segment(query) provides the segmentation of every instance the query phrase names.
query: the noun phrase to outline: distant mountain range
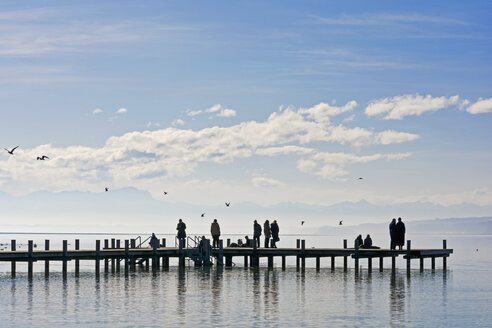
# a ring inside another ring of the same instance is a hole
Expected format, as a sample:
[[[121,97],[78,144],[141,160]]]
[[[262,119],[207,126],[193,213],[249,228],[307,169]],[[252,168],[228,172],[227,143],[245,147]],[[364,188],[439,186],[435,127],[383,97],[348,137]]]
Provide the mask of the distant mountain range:
[[[174,232],[177,219],[182,217],[187,223],[190,231],[208,232],[212,218],[217,218],[229,233],[239,233],[250,230],[253,220],[278,219],[282,233],[329,233],[333,227],[346,229],[362,224],[388,224],[391,218],[401,216],[405,222],[414,221],[414,226],[423,231],[430,231],[434,228],[441,231],[444,226],[450,231],[472,233],[491,233],[489,219],[492,215],[492,206],[482,206],[466,203],[449,206],[443,206],[425,202],[421,202],[381,205],[372,204],[364,200],[356,202],[344,202],[331,205],[312,205],[304,203],[284,202],[269,206],[263,206],[250,202],[232,203],[230,207],[226,207],[222,199],[212,206],[179,202],[175,203],[160,199],[153,198],[148,192],[131,188],[127,188],[100,193],[71,191],[55,193],[43,191],[35,192],[18,198],[0,191],[0,231],[9,231],[120,232],[151,231]],[[451,218],[465,218],[461,219],[433,220],[437,218]],[[343,220],[344,226],[338,227],[338,220]],[[301,220],[306,222],[301,228],[300,224]],[[204,218],[199,217],[201,213],[206,213]]]

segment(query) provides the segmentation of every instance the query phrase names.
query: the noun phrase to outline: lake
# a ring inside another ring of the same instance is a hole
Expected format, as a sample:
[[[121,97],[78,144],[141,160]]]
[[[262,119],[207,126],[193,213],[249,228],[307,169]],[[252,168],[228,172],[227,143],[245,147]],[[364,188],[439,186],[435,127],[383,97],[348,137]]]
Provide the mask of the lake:
[[[436,259],[436,271],[430,270],[430,260],[426,260],[424,273],[419,272],[419,261],[414,261],[410,276],[406,275],[405,262],[401,257],[397,260],[397,271],[392,273],[390,260],[386,258],[384,272],[379,272],[376,264],[372,273],[367,272],[367,260],[361,259],[362,270],[357,276],[353,269],[353,260],[349,260],[349,272],[343,272],[341,259],[337,259],[335,271],[330,270],[330,259],[321,259],[321,271],[315,270],[315,259],[306,259],[307,270],[296,271],[294,258],[287,262],[288,268],[283,272],[277,259],[273,271],[266,268],[266,259],[261,261],[260,268],[243,268],[241,259],[235,259],[236,265],[231,268],[195,268],[191,265],[181,269],[172,260],[170,269],[155,272],[139,269],[126,278],[123,273],[94,275],[94,262],[81,260],[81,275],[77,278],[71,273],[63,280],[60,263],[52,263],[50,277],[46,280],[43,273],[44,263],[34,263],[35,273],[32,280],[27,279],[27,265],[18,263],[18,273],[15,279],[10,278],[10,263],[0,263],[0,321],[2,327],[54,327],[58,326],[103,327],[173,327],[177,326],[254,327],[337,327],[341,326],[400,327],[492,327],[492,284],[490,280],[492,269],[492,236],[434,235],[414,236],[409,234],[413,248],[441,248],[443,238],[454,252],[448,260],[448,270],[443,272],[441,259]],[[46,239],[51,239],[51,249],[61,249],[61,240],[66,239],[73,245],[74,238],[80,239],[81,248],[94,248],[95,239],[115,238],[128,239],[133,235],[15,234],[0,234],[0,243],[6,243],[15,238],[22,249],[30,238],[41,247]],[[297,238],[306,239],[306,247],[341,247],[343,238],[339,236],[292,236],[281,236],[279,247],[293,247]],[[372,233],[374,244],[385,247],[389,242],[386,235]],[[157,235],[168,239],[168,245],[175,244],[173,235]],[[235,240],[240,236],[223,236]],[[73,263],[68,268],[73,271]]]

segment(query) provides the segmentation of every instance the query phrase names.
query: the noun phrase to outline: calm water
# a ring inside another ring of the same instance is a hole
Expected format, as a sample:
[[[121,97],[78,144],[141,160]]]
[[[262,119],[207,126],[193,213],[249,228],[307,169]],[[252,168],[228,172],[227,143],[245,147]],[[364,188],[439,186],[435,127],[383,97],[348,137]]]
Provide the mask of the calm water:
[[[25,264],[18,264],[19,273],[15,279],[10,279],[8,263],[0,263],[0,327],[54,327],[59,326],[104,327],[172,327],[176,326],[259,327],[326,327],[330,326],[411,327],[461,327],[492,326],[492,284],[490,280],[492,271],[492,236],[447,236],[448,248],[454,248],[454,253],[448,260],[449,271],[442,273],[442,260],[436,260],[437,270],[432,273],[429,262],[425,262],[426,270],[420,274],[417,260],[411,274],[407,277],[403,258],[397,261],[398,270],[394,275],[388,268],[382,273],[378,272],[378,263],[374,262],[375,269],[371,274],[366,271],[367,261],[361,260],[363,268],[359,275],[355,275],[353,269],[344,274],[341,259],[336,261],[337,269],[331,272],[329,259],[322,259],[322,269],[318,272],[313,268],[315,259],[307,259],[308,268],[303,272],[297,272],[295,267],[268,269],[262,260],[260,269],[243,268],[241,259],[235,259],[237,265],[231,269],[186,267],[181,269],[173,265],[169,270],[155,273],[137,270],[127,278],[122,274],[103,274],[97,279],[93,272],[93,261],[81,262],[81,275],[77,279],[71,273],[65,281],[59,272],[61,265],[53,263],[49,279],[44,279],[43,263],[34,264],[37,272],[31,282],[27,278]],[[31,238],[41,246],[44,239],[52,239],[52,249],[60,248],[62,239],[74,240],[74,235],[0,235],[0,244],[16,238],[21,245]],[[304,236],[306,247],[339,247],[342,243],[340,236]],[[443,238],[434,236],[415,237],[408,235],[414,248],[439,248]],[[127,239],[131,236],[77,236],[81,241],[81,246],[93,247],[95,239],[116,238]],[[280,245],[292,247],[299,236],[284,236]],[[375,244],[387,243],[386,235],[372,235]],[[385,268],[389,267],[390,261],[386,259]]]

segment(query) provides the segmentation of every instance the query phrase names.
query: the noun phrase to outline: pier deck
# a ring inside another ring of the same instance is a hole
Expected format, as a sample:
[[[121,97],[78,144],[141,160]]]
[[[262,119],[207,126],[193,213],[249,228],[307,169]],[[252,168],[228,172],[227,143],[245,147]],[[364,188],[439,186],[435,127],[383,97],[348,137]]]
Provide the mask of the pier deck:
[[[95,262],[95,272],[99,275],[100,267],[100,261],[104,261],[104,270],[108,273],[110,262],[112,271],[120,271],[120,262],[124,261],[123,265],[125,274],[138,264],[144,264],[148,267],[151,260],[153,269],[158,269],[162,262],[163,267],[169,266],[169,258],[179,258],[179,266],[184,266],[186,257],[192,259],[195,263],[208,264],[213,262],[217,265],[234,266],[233,257],[240,257],[244,259],[244,266],[259,266],[259,258],[268,258],[268,267],[274,267],[274,258],[281,258],[282,270],[286,268],[286,257],[296,257],[296,267],[304,269],[306,258],[316,258],[316,268],[320,269],[320,258],[331,258],[331,269],[335,269],[335,258],[343,257],[343,270],[347,270],[348,257],[354,259],[354,270],[359,271],[359,259],[368,259],[368,269],[372,271],[372,259],[379,258],[379,270],[383,272],[383,258],[391,258],[393,271],[396,266],[396,257],[403,256],[407,263],[407,272],[410,272],[411,259],[420,259],[420,269],[423,270],[425,258],[431,258],[432,269],[435,269],[435,258],[443,258],[443,270],[446,270],[446,259],[453,253],[453,249],[447,249],[445,239],[442,249],[411,249],[411,241],[407,241],[406,249],[402,250],[346,248],[348,242],[344,239],[344,248],[305,248],[305,240],[297,240],[297,248],[264,248],[222,247],[222,240],[219,248],[210,249],[207,245],[206,260],[201,261],[199,249],[195,247],[157,247],[149,248],[135,247],[134,240],[124,240],[125,247],[120,247],[120,242],[113,239],[109,248],[109,240],[105,240],[105,248],[100,248],[101,242],[97,239],[95,250],[79,249],[79,240],[75,240],[75,249],[68,249],[68,242],[63,240],[63,250],[49,250],[49,240],[45,240],[45,250],[34,250],[32,241],[28,241],[28,250],[16,250],[16,241],[12,239],[10,251],[0,251],[0,261],[11,261],[11,271],[13,278],[15,275],[17,262],[28,262],[28,274],[32,275],[34,262],[45,261],[45,273],[49,275],[49,262],[60,260],[63,264],[62,270],[65,276],[67,272],[67,262],[75,260],[75,274],[79,274],[79,260],[91,260]],[[166,246],[166,240],[162,239],[162,246]]]

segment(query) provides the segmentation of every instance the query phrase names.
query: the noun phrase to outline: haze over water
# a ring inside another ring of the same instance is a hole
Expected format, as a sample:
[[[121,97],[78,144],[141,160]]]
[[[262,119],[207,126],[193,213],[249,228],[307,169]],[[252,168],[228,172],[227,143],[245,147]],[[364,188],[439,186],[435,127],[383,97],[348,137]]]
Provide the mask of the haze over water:
[[[288,268],[283,272],[277,258],[274,270],[268,270],[264,258],[259,269],[243,268],[241,258],[234,259],[236,265],[232,268],[195,268],[191,266],[181,269],[172,262],[169,270],[147,271],[139,269],[126,279],[123,272],[103,274],[96,280],[93,261],[82,261],[80,278],[73,277],[73,266],[66,280],[62,278],[59,264],[51,263],[50,279],[45,279],[42,272],[43,262],[35,264],[36,272],[31,282],[19,263],[17,279],[10,279],[8,263],[1,264],[0,289],[0,319],[2,326],[11,327],[35,326],[40,327],[69,326],[126,327],[134,326],[155,327],[184,325],[188,326],[251,327],[321,327],[332,326],[457,327],[490,326],[492,307],[489,300],[492,290],[489,278],[492,272],[491,236],[445,236],[454,253],[448,260],[448,271],[443,273],[441,260],[436,259],[436,271],[430,270],[430,260],[426,260],[423,274],[418,271],[418,260],[413,263],[411,275],[407,277],[403,258],[397,260],[397,271],[392,275],[389,258],[385,262],[385,270],[381,273],[373,262],[373,272],[368,274],[366,260],[361,260],[362,271],[357,276],[353,269],[353,260],[349,259],[349,270],[344,274],[341,259],[337,259],[335,271],[331,271],[328,257],[321,260],[321,270],[316,272],[314,259],[307,259],[306,271],[296,271],[294,260],[288,261]],[[292,247],[298,237],[306,240],[307,247],[337,247],[342,241],[336,236],[290,236],[281,238],[283,246]],[[440,248],[442,236],[412,237],[414,248]],[[18,240],[33,237],[28,235],[0,235],[1,241],[13,237]],[[81,245],[92,244],[94,236],[81,236]],[[386,242],[386,235],[372,235],[375,241]],[[53,235],[40,235],[38,239],[55,239]],[[74,238],[74,235],[61,235],[59,240]]]

